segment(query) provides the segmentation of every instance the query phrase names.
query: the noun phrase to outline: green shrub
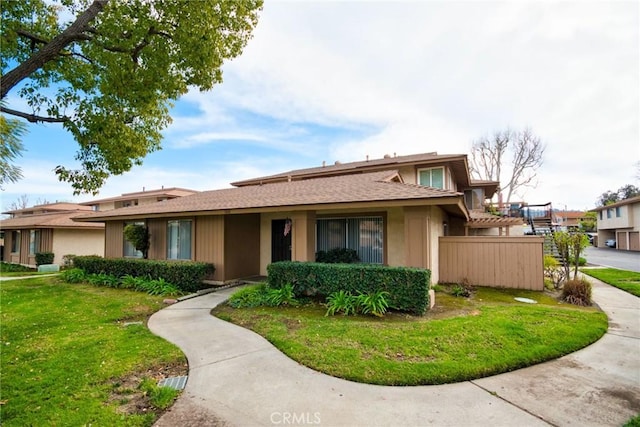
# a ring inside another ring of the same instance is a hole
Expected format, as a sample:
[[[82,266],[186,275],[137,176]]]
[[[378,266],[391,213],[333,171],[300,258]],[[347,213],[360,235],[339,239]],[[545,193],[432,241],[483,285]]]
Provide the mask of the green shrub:
[[[107,259],[97,256],[79,256],[74,259],[75,266],[82,269],[88,274],[106,273],[117,277],[121,277],[129,275],[135,277],[145,277],[153,280],[162,279],[177,286],[182,292],[194,292],[202,288],[202,280],[214,273],[214,267],[211,263],[183,261],[166,261],[120,258],[114,259]]]
[[[364,314],[371,314],[378,317],[382,317],[386,312],[389,305],[386,298],[389,294],[387,291],[377,291],[376,292],[365,294],[361,294],[357,296],[357,306],[359,311]]]
[[[54,253],[50,252],[39,252],[35,253],[35,261],[37,266],[48,264],[52,264],[54,260],[55,256]]]
[[[326,316],[333,315],[337,313],[341,313],[345,315],[356,314],[357,297],[353,295],[349,291],[339,290],[341,291],[334,292],[329,295],[326,300],[327,309]]]
[[[385,291],[378,291],[370,293],[362,293],[355,295],[348,291],[340,290],[329,295],[326,299],[326,303],[327,309],[326,316],[332,315],[339,313],[346,315],[359,314],[370,314],[379,317],[383,317],[387,310],[388,304],[386,297],[389,293]]]
[[[359,257],[356,251],[352,249],[344,248],[335,248],[328,251],[319,251],[316,255],[316,262],[325,263],[356,263],[360,261]]]
[[[229,305],[235,308],[251,308],[263,305],[265,301],[267,290],[266,284],[253,285],[240,289],[231,295],[228,301]]]
[[[390,267],[368,264],[331,264],[307,262],[298,262],[284,261],[270,264],[267,268],[268,276],[268,287],[273,288],[280,288],[288,284],[293,284],[296,296],[315,295],[325,298],[335,292],[342,290],[351,292],[351,294],[384,291],[388,292],[388,306],[393,309],[410,312],[416,314],[423,314],[429,306],[429,288],[430,270],[401,267]]]
[[[562,268],[558,260],[554,257],[550,255],[545,255],[543,263],[545,283],[550,283],[553,289],[560,289],[566,277],[566,272],[564,268]]]
[[[78,268],[73,268],[71,269],[65,270],[60,274],[59,278],[65,282],[70,283],[83,283],[86,279],[84,271]]]
[[[0,271],[5,272],[34,272],[35,270],[36,269],[19,264],[3,262],[0,262]]]
[[[583,257],[579,257],[578,264],[580,266],[585,266],[587,262],[585,258]],[[571,261],[571,265],[574,266],[575,266],[575,260],[572,259]]]
[[[590,306],[592,303],[591,299],[592,293],[592,287],[590,282],[585,279],[574,279],[566,282],[564,285],[561,297],[563,301],[576,305],[585,306]]]
[[[136,250],[142,252],[143,257],[145,260],[148,256],[148,252],[150,244],[150,236],[149,232],[148,227],[140,224],[129,224],[124,227],[123,234],[124,238],[133,245]]]
[[[265,301],[267,305],[274,306],[288,305],[293,306],[297,305],[298,303],[295,297],[293,285],[287,284],[280,288],[271,289],[267,289]]]

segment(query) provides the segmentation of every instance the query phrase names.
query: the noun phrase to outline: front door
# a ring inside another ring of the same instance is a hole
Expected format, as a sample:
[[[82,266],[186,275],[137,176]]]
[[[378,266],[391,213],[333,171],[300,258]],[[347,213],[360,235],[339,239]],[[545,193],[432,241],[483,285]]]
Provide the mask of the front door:
[[[272,262],[285,261],[291,261],[292,238],[291,219],[285,220],[272,220]]]

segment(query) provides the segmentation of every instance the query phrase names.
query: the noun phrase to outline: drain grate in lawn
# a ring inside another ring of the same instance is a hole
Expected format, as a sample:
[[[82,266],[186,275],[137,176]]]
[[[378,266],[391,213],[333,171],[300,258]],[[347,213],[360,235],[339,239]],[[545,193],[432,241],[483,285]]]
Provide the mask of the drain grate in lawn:
[[[165,378],[159,381],[158,385],[162,387],[169,387],[177,390],[181,390],[185,388],[188,376],[180,376],[178,377],[173,377]]]

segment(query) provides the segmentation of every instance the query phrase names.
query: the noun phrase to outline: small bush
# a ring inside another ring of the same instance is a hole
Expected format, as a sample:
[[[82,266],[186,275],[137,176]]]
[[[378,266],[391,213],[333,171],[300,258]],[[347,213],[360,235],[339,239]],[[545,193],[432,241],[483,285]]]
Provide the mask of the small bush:
[[[37,266],[48,264],[52,264],[54,260],[55,256],[54,253],[50,252],[39,252],[35,253],[35,261]]]
[[[3,262],[0,262],[0,271],[5,272],[33,272],[36,270],[35,269],[25,266],[19,264]]]
[[[237,308],[251,308],[263,305],[266,297],[267,289],[265,284],[259,284],[240,289],[231,295],[227,303],[232,307]]]
[[[390,294],[385,291],[378,291],[372,293],[366,294],[362,294],[358,295],[357,300],[358,309],[364,314],[371,314],[378,317],[382,317],[386,312],[388,307],[388,303],[386,297]]]
[[[553,289],[560,289],[562,286],[562,284],[566,278],[566,274],[565,270],[560,265],[559,261],[554,257],[550,255],[544,255],[544,273],[545,283],[550,283]]]
[[[265,301],[268,305],[272,306],[276,306],[287,305],[294,306],[298,304],[297,300],[295,298],[294,289],[291,284],[287,284],[281,288],[271,289],[267,289]]]
[[[587,262],[587,260],[583,257],[579,257],[578,266],[585,266]],[[571,265],[574,266],[575,264],[574,260],[572,258],[571,263]]]
[[[566,282],[563,289],[561,297],[563,301],[576,305],[583,306],[590,306],[592,303],[591,299],[592,293],[592,287],[590,282],[585,279],[574,279]]]
[[[62,281],[69,283],[81,283],[85,281],[86,277],[84,271],[80,269],[76,268],[65,270],[59,276]]]
[[[360,261],[359,257],[356,251],[352,249],[344,248],[335,248],[328,251],[319,251],[316,255],[316,262],[325,263],[356,263]]]
[[[472,286],[467,279],[463,279],[460,284],[456,284],[452,287],[451,292],[452,295],[458,297],[466,297],[464,298],[470,297],[473,291],[473,287]]]
[[[329,295],[326,300],[327,311],[325,315],[327,316],[336,314],[337,313],[341,313],[345,315],[356,314],[357,298],[348,291],[340,290]]]

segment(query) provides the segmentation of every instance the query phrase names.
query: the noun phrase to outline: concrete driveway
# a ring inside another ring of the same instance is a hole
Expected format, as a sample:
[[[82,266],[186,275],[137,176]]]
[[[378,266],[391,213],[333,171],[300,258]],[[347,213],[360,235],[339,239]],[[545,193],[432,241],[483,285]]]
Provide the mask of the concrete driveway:
[[[150,317],[149,329],[177,345],[187,354],[190,370],[186,388],[172,409],[161,417],[156,426],[242,426],[297,425],[354,426],[619,426],[640,411],[640,299],[595,280],[594,298],[610,318],[609,330],[602,339],[587,348],[556,360],[508,373],[472,381],[440,386],[395,387],[360,384],[324,375],[303,366],[290,359],[257,334],[211,316],[209,311],[227,298],[234,290],[230,289],[187,300],[164,309]]]
[[[609,248],[598,248],[590,246],[586,248],[584,257],[586,258],[588,263],[607,267],[611,267],[626,270],[640,272],[640,252],[625,251]]]

